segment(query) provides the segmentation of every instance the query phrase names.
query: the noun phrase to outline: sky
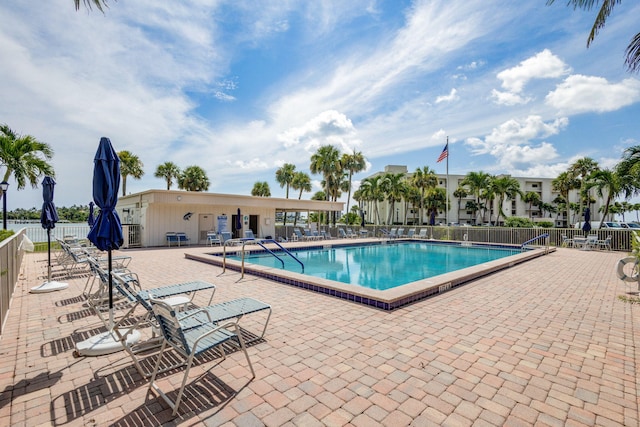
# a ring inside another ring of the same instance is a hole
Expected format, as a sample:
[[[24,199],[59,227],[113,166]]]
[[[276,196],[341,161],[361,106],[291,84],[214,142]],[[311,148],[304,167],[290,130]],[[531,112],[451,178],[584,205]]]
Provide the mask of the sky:
[[[30,135],[54,148],[56,206],[87,205],[92,199],[93,160],[101,136],[109,137],[116,151],[126,150],[138,156],[144,165],[143,179],[127,178],[127,193],[166,188],[166,181],[153,176],[158,165],[171,160],[180,167],[199,166],[209,175],[209,192],[249,195],[256,181],[267,181],[273,197],[286,197],[275,179],[275,170],[289,162],[312,177],[314,189],[302,197],[308,200],[320,187],[321,176],[309,173],[310,156],[322,145],[331,144],[343,152],[361,151],[367,160],[367,170],[354,176],[354,190],[362,179],[391,165],[406,165],[409,171],[426,166],[444,175],[448,161],[435,163],[449,138],[448,173],[459,174],[477,171],[523,177],[555,177],[580,157],[592,157],[602,167],[614,167],[627,147],[640,145],[640,75],[626,71],[623,52],[637,30],[638,2],[620,3],[589,49],[585,46],[596,12],[575,11],[563,2],[495,0],[326,0],[277,0],[109,1],[106,11],[75,9],[72,0],[53,0],[37,3],[12,0],[0,2],[0,121],[20,135]],[[11,178],[7,209],[42,207],[42,188],[17,190]]]

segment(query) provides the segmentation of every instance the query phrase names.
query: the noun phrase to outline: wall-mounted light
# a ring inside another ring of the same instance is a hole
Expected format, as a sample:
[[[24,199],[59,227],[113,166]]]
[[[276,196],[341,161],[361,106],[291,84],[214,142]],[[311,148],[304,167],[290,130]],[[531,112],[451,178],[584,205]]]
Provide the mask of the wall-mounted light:
[[[181,196],[177,196],[177,200],[180,201],[182,200],[182,197]]]

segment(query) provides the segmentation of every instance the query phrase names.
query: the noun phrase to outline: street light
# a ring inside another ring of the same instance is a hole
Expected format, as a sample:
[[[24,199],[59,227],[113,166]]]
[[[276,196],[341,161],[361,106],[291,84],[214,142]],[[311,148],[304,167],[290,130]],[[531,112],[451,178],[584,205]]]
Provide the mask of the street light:
[[[7,209],[6,202],[6,196],[9,185],[9,183],[5,181],[4,181],[0,183],[0,190],[2,190],[3,196],[3,229],[6,230],[7,228],[7,220],[6,213]]]

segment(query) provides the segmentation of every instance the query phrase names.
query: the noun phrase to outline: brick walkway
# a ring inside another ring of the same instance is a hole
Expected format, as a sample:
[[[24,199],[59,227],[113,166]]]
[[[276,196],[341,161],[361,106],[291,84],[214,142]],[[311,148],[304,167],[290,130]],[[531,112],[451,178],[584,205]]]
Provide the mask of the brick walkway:
[[[0,426],[141,426],[158,425],[297,426],[512,425],[618,425],[638,426],[639,417],[640,306],[618,301],[618,296],[635,289],[617,280],[613,266],[624,254],[561,249],[550,255],[489,276],[439,296],[389,313],[253,277],[240,280],[240,274],[183,258],[184,251],[204,252],[206,247],[126,251],[133,259],[130,268],[138,272],[146,288],[201,278],[217,284],[216,301],[251,295],[272,305],[273,313],[265,340],[248,348],[258,376],[251,382],[241,353],[232,353],[219,366],[213,361],[194,369],[194,376],[211,367],[211,371],[189,387],[178,417],[173,418],[167,405],[152,395],[147,399],[147,382],[141,378],[124,352],[98,357],[73,358],[74,343],[94,334],[102,324],[85,308],[80,297],[86,278],[71,279],[67,290],[46,294],[29,294],[28,289],[40,283],[46,270],[46,254],[27,254],[0,346]],[[179,372],[163,377],[164,387],[178,387]],[[252,328],[251,319],[241,325]]]

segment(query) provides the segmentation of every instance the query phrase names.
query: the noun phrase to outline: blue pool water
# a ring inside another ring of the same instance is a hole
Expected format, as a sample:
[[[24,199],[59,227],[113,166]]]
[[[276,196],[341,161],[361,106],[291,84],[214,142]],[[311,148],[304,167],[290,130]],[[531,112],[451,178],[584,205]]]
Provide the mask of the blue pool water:
[[[297,250],[292,253],[304,264],[304,274],[349,284],[362,286],[370,289],[385,290],[416,281],[521,253],[520,249],[463,246],[459,245],[421,242],[401,242],[392,244],[378,245],[340,246],[324,249],[311,249]],[[245,262],[275,268],[282,268],[282,263],[273,255],[263,252],[253,252],[245,256]],[[273,251],[284,261],[285,270],[302,273],[300,264],[284,253]],[[244,249],[252,251],[254,247],[248,246]],[[227,258],[239,260],[240,256]]]

